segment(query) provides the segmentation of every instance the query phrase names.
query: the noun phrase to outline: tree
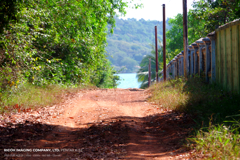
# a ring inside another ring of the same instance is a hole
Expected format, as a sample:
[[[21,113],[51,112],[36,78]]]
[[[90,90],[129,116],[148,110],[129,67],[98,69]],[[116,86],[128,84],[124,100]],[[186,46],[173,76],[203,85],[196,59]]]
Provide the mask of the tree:
[[[183,50],[183,16],[182,14],[178,14],[175,18],[169,20],[169,22],[168,22],[171,27],[171,29],[166,32],[167,44],[167,46],[166,47],[169,54],[169,58],[175,56]],[[198,39],[202,37],[206,36],[206,32],[204,30],[204,21],[196,21],[194,15],[192,11],[191,11],[189,12],[188,13],[188,38],[189,44],[193,43],[194,42]]]
[[[218,26],[225,24],[236,19],[240,17],[240,0],[202,0],[198,1],[195,1],[193,5],[194,10],[191,11],[196,21],[200,22],[202,21],[206,22],[204,26],[207,33],[214,31]]]
[[[137,73],[138,82],[141,82],[140,88],[147,88],[148,86],[148,81],[149,71],[148,73],[149,57],[151,60],[151,82],[154,82],[156,79],[156,70],[155,65],[156,67],[155,55],[155,51],[153,46],[152,49],[151,54],[145,55],[140,64],[140,68]],[[160,41],[160,47],[158,49],[158,54],[159,54],[158,58],[159,66],[159,70],[162,70],[163,66],[163,54],[162,45]],[[159,75],[160,77],[160,72]]]
[[[9,23],[17,20],[17,13],[21,8],[22,1],[20,0],[1,0],[0,3],[0,34],[3,33],[3,29],[6,27],[9,27]]]
[[[73,84],[84,84],[91,83],[95,85],[99,85],[104,86],[106,81],[106,85],[115,83],[107,83],[107,81],[117,79],[112,77],[115,72],[106,58],[105,49],[107,32],[107,24],[111,25],[110,30],[111,32],[115,24],[114,16],[118,12],[124,14],[127,3],[120,0],[86,0],[82,1],[70,0],[66,1],[52,0],[43,0],[41,1],[29,0],[27,1],[22,1],[21,6],[18,12],[13,12],[13,17],[17,17],[17,23],[12,23],[10,19],[8,27],[2,27],[3,31],[0,37],[0,51],[3,55],[0,60],[1,65],[0,82],[0,86],[6,86],[11,82],[23,81],[27,80],[33,84],[42,85],[54,83]],[[5,15],[4,6],[0,8],[0,15]]]
[[[182,14],[178,14],[174,19],[170,19],[168,22],[171,27],[171,29],[166,32],[166,34],[167,48],[168,52],[176,52],[174,51],[178,49],[182,50],[183,48],[183,18]]]

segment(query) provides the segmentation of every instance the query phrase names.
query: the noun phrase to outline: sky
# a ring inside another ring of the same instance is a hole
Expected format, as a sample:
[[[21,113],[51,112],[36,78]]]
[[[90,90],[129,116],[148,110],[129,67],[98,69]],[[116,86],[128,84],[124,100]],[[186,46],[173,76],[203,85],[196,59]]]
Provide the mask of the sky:
[[[128,18],[134,18],[138,20],[142,18],[146,20],[155,20],[162,21],[162,4],[165,4],[166,18],[174,18],[178,13],[182,13],[183,8],[182,5],[182,0],[134,0],[134,2],[142,3],[143,4],[143,8],[134,9],[128,8],[127,9],[127,13],[125,16],[125,17],[120,16],[119,18],[127,19]],[[187,0],[187,5],[188,10],[193,8],[191,6],[193,2],[198,0]],[[124,0],[126,1],[128,0]]]

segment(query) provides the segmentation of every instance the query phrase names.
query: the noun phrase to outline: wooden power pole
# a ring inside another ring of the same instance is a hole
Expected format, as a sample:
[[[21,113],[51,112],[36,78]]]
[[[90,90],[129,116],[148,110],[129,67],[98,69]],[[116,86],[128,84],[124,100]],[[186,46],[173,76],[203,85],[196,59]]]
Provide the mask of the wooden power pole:
[[[155,51],[156,65],[156,81],[158,84],[158,52],[157,39],[157,26],[155,26]]]
[[[165,4],[163,4],[163,76],[165,82],[166,80],[166,27],[165,12]]]
[[[149,62],[148,71],[149,71],[148,78],[148,87],[152,86],[151,85],[151,58],[149,58]]]
[[[187,18],[187,0],[183,0],[183,38],[184,54],[184,77],[187,78],[188,76],[188,72],[187,68],[188,62],[188,33]]]

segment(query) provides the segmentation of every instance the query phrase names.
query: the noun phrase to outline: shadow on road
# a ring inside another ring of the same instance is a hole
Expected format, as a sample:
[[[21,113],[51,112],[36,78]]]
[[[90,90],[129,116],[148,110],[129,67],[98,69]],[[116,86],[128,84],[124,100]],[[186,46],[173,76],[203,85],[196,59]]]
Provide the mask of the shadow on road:
[[[183,146],[183,141],[188,135],[191,130],[193,122],[186,116],[171,112],[165,112],[167,113],[149,116],[141,118],[137,117],[115,117],[110,119],[106,119],[98,123],[89,123],[87,128],[70,128],[62,126],[44,124],[26,121],[22,124],[7,124],[7,126],[0,128],[0,139],[1,143],[0,148],[0,159],[68,159],[72,158],[83,159],[114,159],[118,158],[125,159],[138,159],[171,156],[186,152]]]

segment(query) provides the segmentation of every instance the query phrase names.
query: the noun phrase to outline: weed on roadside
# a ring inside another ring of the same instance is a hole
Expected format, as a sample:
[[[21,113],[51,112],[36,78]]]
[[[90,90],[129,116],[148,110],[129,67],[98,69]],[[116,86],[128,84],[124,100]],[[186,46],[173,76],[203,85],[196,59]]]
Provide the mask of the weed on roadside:
[[[196,137],[194,138],[189,139],[189,143],[195,143],[195,145],[193,145],[196,150],[196,154],[192,155],[196,158],[213,159],[236,159],[240,157],[240,136],[238,131],[236,131],[236,128],[233,128],[229,126],[228,127],[222,124],[220,125],[212,125],[208,127],[207,131],[204,131],[204,129],[200,129],[197,133]]]
[[[188,144],[185,146],[193,146],[196,152],[195,156],[199,158],[208,159],[235,159],[240,158],[240,138],[239,134],[240,122],[239,116],[231,116],[239,113],[240,105],[240,100],[239,95],[234,95],[222,89],[214,84],[206,84],[199,76],[198,77],[188,79],[180,78],[177,79],[159,83],[152,86],[150,89],[152,91],[153,95],[149,100],[154,103],[159,105],[159,107],[172,110],[176,112],[184,113],[190,115],[192,119],[196,122],[195,129],[195,131],[192,136],[193,138],[188,139]]]
[[[78,92],[80,89],[84,89],[84,87],[80,86],[71,86],[57,85],[37,86],[30,84],[26,83],[21,85],[19,85],[16,89],[15,87],[5,92],[1,93],[0,100],[0,111],[1,113],[14,112],[20,112],[21,110],[28,109],[35,109],[39,107],[44,107],[53,105],[62,102],[64,96],[74,93]]]
[[[155,103],[163,108],[173,110],[181,110],[185,105],[187,101],[186,101],[188,98],[188,94],[183,92],[182,91],[182,90],[184,86],[184,80],[183,80],[180,78],[176,80],[167,81],[165,82],[161,82],[152,86],[151,86],[150,90],[152,90],[153,96],[148,100]]]

